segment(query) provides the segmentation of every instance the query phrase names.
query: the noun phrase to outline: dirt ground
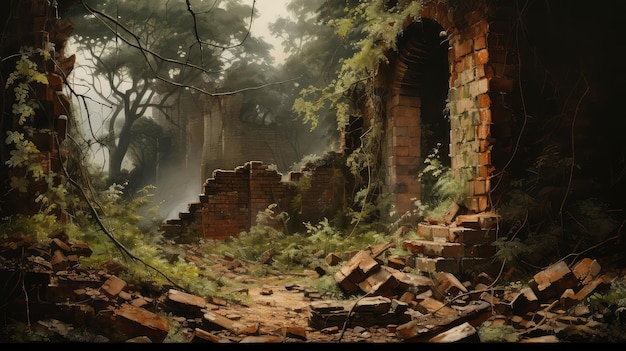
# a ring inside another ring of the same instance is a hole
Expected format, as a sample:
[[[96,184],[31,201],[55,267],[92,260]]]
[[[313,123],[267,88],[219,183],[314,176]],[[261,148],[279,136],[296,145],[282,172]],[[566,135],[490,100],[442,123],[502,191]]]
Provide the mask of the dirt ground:
[[[311,311],[310,305],[312,301],[321,299],[317,296],[312,297],[315,293],[311,294],[311,280],[317,278],[305,276],[298,277],[288,276],[270,276],[261,277],[240,277],[243,283],[249,281],[251,285],[246,292],[250,302],[246,305],[240,304],[230,304],[216,308],[215,312],[234,320],[244,325],[259,323],[259,335],[279,335],[284,334],[281,329],[299,327],[305,331],[305,339],[290,337],[283,341],[314,343],[352,343],[356,342],[377,343],[385,343],[402,342],[396,335],[391,326],[391,330],[385,326],[379,326],[366,328],[358,326],[354,327],[332,327],[319,330],[309,326],[309,318]],[[347,311],[356,300],[328,300],[333,302],[342,304]],[[234,335],[233,342],[241,342],[246,337]],[[253,342],[254,338],[248,338]]]

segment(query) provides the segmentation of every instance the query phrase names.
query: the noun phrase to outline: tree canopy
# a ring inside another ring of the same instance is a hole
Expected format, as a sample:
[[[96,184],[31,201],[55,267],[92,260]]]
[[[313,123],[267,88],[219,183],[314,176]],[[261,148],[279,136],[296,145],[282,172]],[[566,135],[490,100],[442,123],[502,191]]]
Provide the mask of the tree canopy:
[[[95,79],[88,83],[111,109],[106,118],[107,123],[106,134],[98,141],[107,147],[109,155],[108,166],[110,182],[118,180],[129,147],[133,141],[131,131],[133,124],[140,119],[150,117],[151,109],[156,109],[167,115],[169,98],[186,90],[196,91],[211,95],[219,89],[229,69],[246,64],[269,65],[272,59],[269,55],[270,45],[254,37],[249,31],[251,22],[257,15],[255,8],[234,0],[212,2],[181,0],[163,2],[139,0],[84,0],[70,10],[69,17],[75,26],[75,38],[77,49],[86,52],[91,62],[87,79]],[[100,77],[105,82],[102,86],[95,84]]]

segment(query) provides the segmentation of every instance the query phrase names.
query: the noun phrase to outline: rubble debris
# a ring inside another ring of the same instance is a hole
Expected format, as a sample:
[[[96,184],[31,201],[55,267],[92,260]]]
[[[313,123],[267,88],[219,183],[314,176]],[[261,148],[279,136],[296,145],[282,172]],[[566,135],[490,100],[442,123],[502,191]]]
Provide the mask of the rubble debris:
[[[90,339],[106,342],[162,343],[169,334],[168,322],[160,315],[167,314],[179,322],[189,343],[257,343],[312,342],[318,339],[345,342],[479,342],[478,327],[509,326],[518,342],[564,342],[571,338],[566,333],[579,334],[591,339],[605,337],[607,327],[601,313],[592,314],[584,302],[594,293],[606,291],[619,276],[603,270],[598,261],[584,257],[570,267],[561,260],[535,274],[525,285],[500,285],[488,272],[477,274],[469,282],[450,272],[419,274],[419,270],[397,269],[400,258],[383,254],[391,245],[377,245],[347,253],[333,253],[342,261],[330,260],[341,266],[333,277],[348,299],[334,299],[303,284],[289,282],[282,287],[286,293],[299,294],[309,303],[307,308],[286,308],[275,302],[264,305],[269,309],[284,309],[293,319],[304,318],[303,325],[258,319],[253,322],[245,311],[249,306],[241,304],[235,312],[232,303],[215,296],[201,297],[169,287],[160,292],[152,288],[149,297],[108,270],[94,272],[69,266],[57,271],[52,263],[55,259],[54,251],[66,255],[67,248],[76,247],[60,233],[50,240],[49,245],[35,244],[24,235],[14,235],[12,245],[5,244],[0,255],[0,276],[7,285],[24,284],[28,295],[27,301],[22,290],[5,289],[1,292],[7,319],[26,322],[25,309],[28,302],[29,318],[58,338],[71,339],[74,332],[84,325],[95,326],[99,332]],[[241,261],[226,256],[211,256],[212,268],[230,272],[234,269],[243,269]],[[275,298],[277,286],[262,285],[254,290],[257,295]],[[196,264],[209,266],[209,262],[189,248],[187,258]],[[123,272],[124,267],[111,261],[110,267],[117,273]],[[76,252],[90,254],[91,250],[82,243]],[[250,288],[239,290],[249,296]],[[24,281],[14,280],[20,274]]]

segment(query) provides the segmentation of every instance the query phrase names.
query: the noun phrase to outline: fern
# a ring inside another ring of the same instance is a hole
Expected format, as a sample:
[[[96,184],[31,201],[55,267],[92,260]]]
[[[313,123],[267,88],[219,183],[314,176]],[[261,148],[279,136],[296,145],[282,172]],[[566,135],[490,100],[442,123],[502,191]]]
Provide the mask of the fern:
[[[429,217],[437,219],[441,219],[452,202],[462,203],[465,197],[465,190],[463,184],[454,177],[451,168],[445,165],[441,158],[440,151],[441,143],[437,143],[436,147],[434,147],[424,161],[425,166],[418,175],[423,191],[423,195],[421,199],[416,201],[415,204],[418,214],[423,217]]]

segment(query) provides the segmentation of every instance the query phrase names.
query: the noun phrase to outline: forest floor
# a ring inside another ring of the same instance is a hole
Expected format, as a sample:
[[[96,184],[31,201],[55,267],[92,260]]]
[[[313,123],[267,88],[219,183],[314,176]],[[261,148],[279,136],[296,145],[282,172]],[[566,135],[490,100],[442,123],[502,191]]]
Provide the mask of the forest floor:
[[[300,329],[305,331],[305,339],[294,339],[293,341],[313,343],[365,342],[382,343],[403,342],[396,334],[386,326],[333,328],[327,328],[319,330],[309,326],[310,306],[312,299],[306,295],[306,287],[310,285],[312,278],[303,276],[295,278],[291,276],[277,276],[270,275],[263,277],[249,277],[250,281],[255,285],[247,289],[247,295],[251,302],[244,304],[231,304],[219,307],[219,313],[246,325],[258,323],[260,335],[282,335],[281,329]],[[343,304],[349,309],[354,300],[338,300],[334,302]],[[233,341],[237,342],[242,341],[241,337],[235,337]]]
[[[171,324],[163,343],[191,343],[202,342],[225,343],[394,343],[411,342],[402,338],[407,336],[398,332],[405,322],[389,322],[378,317],[372,323],[363,316],[355,317],[354,326],[349,323],[352,313],[338,321],[323,320],[323,327],[310,322],[315,303],[324,302],[350,312],[362,297],[348,297],[321,293],[314,288],[322,277],[315,270],[306,270],[300,273],[268,272],[263,263],[238,260],[226,255],[204,255],[201,248],[185,244],[185,258],[207,269],[221,282],[217,296],[199,296],[203,302],[201,315],[196,311],[173,309],[169,293],[173,286],[151,286],[152,290],[146,291],[140,286],[123,284],[117,293],[112,295],[107,281],[117,273],[103,270],[86,272],[78,270],[68,282],[70,289],[53,290],[42,296],[55,299],[40,301],[25,299],[20,289],[15,291],[16,296],[2,304],[2,322],[14,321],[0,327],[0,342],[151,342],[144,337],[133,341],[127,338],[117,339],[115,333],[107,333],[109,327],[117,328],[115,317],[120,306],[131,304],[140,300],[146,302],[145,308],[178,323]],[[504,316],[505,312],[487,311],[492,325],[500,323],[511,328],[501,330],[511,335],[524,335],[524,342],[561,342],[607,340],[615,336],[608,331],[623,327],[623,306],[619,302],[607,305],[602,313],[592,312],[587,308],[588,300],[580,301],[581,312],[570,316],[570,309],[552,309],[559,301],[541,305],[525,314]],[[615,286],[621,293],[626,283],[626,270],[616,262],[606,261],[600,267],[614,277]],[[0,281],[4,280],[5,294],[9,278],[15,279],[12,260],[0,260]],[[514,284],[497,288],[511,296],[517,296],[516,303],[524,302],[518,286]],[[30,273],[43,283],[31,282],[47,290],[52,284],[44,284],[50,273]],[[231,324],[232,328],[214,322],[206,314],[212,314]],[[429,321],[416,330],[418,334],[433,327]],[[88,283],[94,288],[74,288],[72,284]],[[514,304],[493,301],[495,307],[503,308]],[[151,331],[148,322],[140,331],[138,335]],[[92,282],[82,279],[88,276],[98,278]],[[519,325],[516,330],[511,330],[514,320]],[[585,287],[594,288],[600,286],[589,283]],[[94,316],[98,323],[89,323]],[[608,282],[604,281],[601,285],[608,288]],[[227,300],[218,296],[234,297]],[[66,271],[62,277],[71,277]],[[30,264],[37,265],[34,261],[29,259]],[[366,328],[360,325],[375,325]],[[432,333],[438,333],[436,326]],[[471,336],[476,340],[478,335]]]

